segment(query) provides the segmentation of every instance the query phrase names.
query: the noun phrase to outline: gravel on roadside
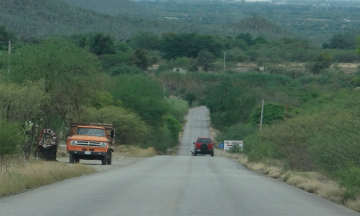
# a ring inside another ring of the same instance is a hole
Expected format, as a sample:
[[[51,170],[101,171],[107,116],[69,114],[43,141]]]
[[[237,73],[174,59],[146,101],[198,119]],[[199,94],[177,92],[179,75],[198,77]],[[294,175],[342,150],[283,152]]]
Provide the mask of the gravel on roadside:
[[[100,172],[111,170],[119,168],[130,165],[139,161],[143,159],[142,157],[128,157],[126,153],[122,153],[114,152],[112,155],[112,164],[110,165],[103,165],[101,164],[101,160],[80,160],[80,163],[83,164],[87,165],[93,168],[95,171]],[[64,146],[60,145],[58,150],[57,159],[58,162],[67,163],[69,163],[69,159],[68,155],[65,150],[66,146]]]

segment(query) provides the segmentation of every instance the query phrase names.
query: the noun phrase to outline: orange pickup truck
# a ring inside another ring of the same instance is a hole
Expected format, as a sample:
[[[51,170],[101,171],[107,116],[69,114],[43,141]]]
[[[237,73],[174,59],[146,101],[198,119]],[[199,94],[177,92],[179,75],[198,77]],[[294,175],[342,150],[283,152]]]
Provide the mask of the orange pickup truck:
[[[87,124],[77,123],[72,123],[67,140],[67,151],[69,155],[69,163],[78,163],[80,159],[93,160],[101,160],[103,165],[111,165],[112,157],[112,152],[114,151],[115,137],[115,130],[112,124],[94,123]]]

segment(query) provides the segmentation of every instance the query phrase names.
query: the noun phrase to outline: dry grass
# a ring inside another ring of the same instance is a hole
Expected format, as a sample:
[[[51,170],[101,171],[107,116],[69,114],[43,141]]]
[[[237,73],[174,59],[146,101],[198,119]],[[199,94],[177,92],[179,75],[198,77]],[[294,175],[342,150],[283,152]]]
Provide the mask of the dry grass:
[[[67,153],[66,149],[62,148],[58,148],[57,153],[57,157],[68,157],[68,153]]]
[[[229,156],[228,157],[232,159],[238,160],[240,155],[238,154],[229,154]]]
[[[84,175],[85,174],[93,173],[94,171],[92,168],[81,164],[67,164],[63,163],[46,161],[38,160],[33,159],[27,162],[14,158],[8,158],[2,162],[0,172],[0,196],[16,193],[25,190],[49,184],[66,179]]]
[[[349,200],[345,202],[345,206],[355,211],[360,212],[360,197],[358,197],[354,200]]]
[[[122,154],[125,154],[130,157],[152,157],[158,155],[158,154],[154,148],[152,147],[150,147],[146,149],[142,149],[141,147],[132,145],[121,145],[115,147],[115,152],[118,152]]]
[[[265,165],[262,163],[249,163],[248,169],[249,168],[255,171],[260,173],[267,174],[266,170],[265,169]]]
[[[283,171],[282,169],[278,167],[273,167],[274,166],[266,168],[268,169],[268,174],[267,174],[269,177],[277,179],[281,177]]]
[[[238,159],[238,162],[243,165],[247,163],[248,161],[247,157],[243,155],[240,155]]]
[[[337,183],[329,179],[325,176],[315,172],[296,172],[292,171],[284,170],[281,162],[277,161],[255,162],[257,163],[249,162],[245,155],[238,155],[238,162],[248,168],[252,170],[272,178],[278,179],[283,181],[293,186],[297,187],[310,193],[312,193],[336,203],[341,204],[344,197],[344,189],[340,187]],[[353,201],[349,201],[345,203],[347,207],[356,211],[360,211],[360,198]]]

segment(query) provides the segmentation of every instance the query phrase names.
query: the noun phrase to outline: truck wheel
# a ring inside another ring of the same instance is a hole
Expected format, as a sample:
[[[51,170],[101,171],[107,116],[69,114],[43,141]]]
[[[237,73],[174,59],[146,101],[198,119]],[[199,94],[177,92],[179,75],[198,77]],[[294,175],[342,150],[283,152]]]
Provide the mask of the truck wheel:
[[[75,157],[74,160],[75,163],[79,163],[80,159],[77,157]]]
[[[111,165],[112,161],[112,155],[110,151],[107,157],[107,164],[110,165]]]
[[[74,154],[70,153],[69,154],[69,163],[74,163]]]
[[[102,157],[102,165],[106,165],[107,163],[107,155],[106,155]]]

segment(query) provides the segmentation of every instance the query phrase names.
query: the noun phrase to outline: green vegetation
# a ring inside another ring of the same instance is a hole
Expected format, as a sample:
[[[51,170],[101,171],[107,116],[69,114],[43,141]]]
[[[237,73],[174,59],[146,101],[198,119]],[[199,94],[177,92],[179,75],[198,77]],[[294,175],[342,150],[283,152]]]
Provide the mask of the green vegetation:
[[[39,131],[43,128],[52,128],[59,134],[64,133],[71,122],[96,122],[113,123],[117,130],[117,144],[130,144],[145,147],[154,147],[158,152],[163,152],[177,144],[179,132],[181,131],[188,108],[187,102],[180,99],[170,99],[166,96],[161,83],[154,77],[143,72],[147,66],[140,63],[145,61],[139,57],[150,59],[146,50],[138,49],[134,50],[124,43],[117,42],[108,35],[101,33],[95,33],[84,35],[75,35],[68,38],[47,38],[36,43],[15,43],[11,55],[0,55],[0,74],[1,78],[0,89],[0,114],[1,128],[0,153],[7,155],[18,153],[25,150],[21,147],[28,143],[27,147],[34,153],[36,152],[36,142]],[[27,122],[31,122],[38,127],[33,130],[26,129]],[[116,67],[128,68],[119,74],[114,72]],[[3,35],[12,35],[4,27]],[[118,59],[124,59],[119,65]],[[135,57],[140,61],[135,61]]]
[[[21,128],[19,124],[15,123],[0,122],[0,144],[1,142],[0,149],[0,155],[12,155],[19,152],[20,151],[19,146],[22,142],[25,142],[25,135],[22,133]]]
[[[358,22],[345,23],[332,16],[347,14],[355,20],[359,9],[340,8],[336,14],[333,7],[316,7],[309,5],[269,5],[255,3],[259,7],[249,9],[246,3],[235,5],[224,15],[228,8],[225,4],[211,4],[203,8],[196,4],[186,8],[188,20],[173,20],[155,19],[151,13],[145,15],[146,19],[138,17],[101,15],[57,1],[29,0],[12,0],[0,8],[0,17],[8,26],[0,26],[1,51],[0,68],[0,153],[8,155],[20,153],[27,139],[34,153],[39,130],[48,127],[64,134],[70,122],[80,121],[113,123],[117,130],[117,144],[132,145],[163,153],[177,145],[179,133],[189,106],[204,105],[210,108],[211,125],[220,131],[217,140],[235,139],[244,140],[244,151],[250,162],[257,161],[279,160],[285,169],[300,171],[318,171],[340,182],[347,191],[343,202],[354,199],[360,192],[358,175],[360,171],[358,142],[359,132],[359,100],[360,72],[356,67],[349,73],[342,64],[360,63]],[[163,15],[173,8],[163,9],[159,2],[141,4],[152,4]],[[262,130],[259,130],[261,101],[265,100]],[[7,43],[10,39],[13,43],[12,52],[7,56]],[[91,1],[87,8],[94,8],[97,2]],[[175,9],[170,14],[176,17],[181,17]],[[29,130],[28,126],[33,123],[39,127]],[[73,1],[84,6],[86,1]],[[217,11],[209,16],[204,12]],[[233,9],[237,15],[231,18]],[[318,29],[325,29],[324,33],[319,33]],[[151,10],[142,7],[142,12]],[[286,13],[278,16],[286,8]],[[12,14],[18,14],[15,20]],[[325,14],[331,14],[324,20]],[[336,31],[341,27],[344,31]]]

